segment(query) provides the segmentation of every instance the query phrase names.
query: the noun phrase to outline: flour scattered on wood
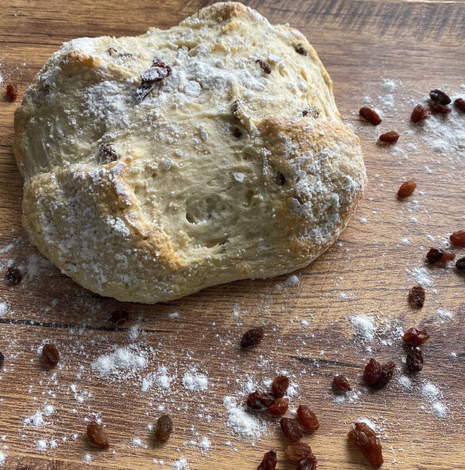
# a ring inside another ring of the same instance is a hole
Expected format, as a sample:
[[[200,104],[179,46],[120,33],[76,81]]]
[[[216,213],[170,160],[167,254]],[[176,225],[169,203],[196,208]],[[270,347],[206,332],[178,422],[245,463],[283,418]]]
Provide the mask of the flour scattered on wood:
[[[423,288],[427,288],[433,286],[433,281],[430,276],[430,274],[426,268],[422,267],[418,267],[411,270],[407,270],[408,273],[416,280],[417,284],[423,287]]]
[[[206,375],[202,374],[198,374],[194,372],[187,372],[183,377],[182,382],[183,386],[190,391],[196,391],[194,392],[202,391],[206,390],[208,386],[208,380]]]
[[[251,438],[256,439],[260,437],[263,432],[263,426],[261,425],[256,417],[245,411],[245,408],[238,408],[235,397],[228,396],[224,398],[223,403],[228,413],[228,419],[227,423],[229,427],[231,427],[234,434],[241,438]]]
[[[125,371],[128,375],[146,367],[147,363],[147,359],[143,353],[138,353],[128,347],[124,348],[118,348],[112,353],[99,356],[96,361],[92,365],[92,369],[102,376],[109,375],[116,375],[120,374],[120,371]]]
[[[359,316],[354,316],[350,318],[351,323],[353,328],[356,335],[365,341],[369,342],[373,341],[375,332],[376,331],[374,318],[366,315],[357,315]]]

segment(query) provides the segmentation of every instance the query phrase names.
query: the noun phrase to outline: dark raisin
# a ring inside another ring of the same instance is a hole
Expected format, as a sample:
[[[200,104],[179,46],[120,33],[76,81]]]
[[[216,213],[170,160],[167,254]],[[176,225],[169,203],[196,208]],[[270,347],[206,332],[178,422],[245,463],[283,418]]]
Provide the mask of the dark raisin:
[[[236,126],[233,132],[234,137],[238,139],[240,139],[242,136],[242,131],[237,127]]]
[[[306,56],[308,55],[308,51],[300,44],[295,47],[295,51],[300,54]]]
[[[7,285],[14,285],[20,283],[23,277],[19,269],[15,266],[11,266],[7,268],[7,272],[5,274],[4,283]]]
[[[271,73],[271,69],[270,65],[266,62],[260,59],[257,59],[256,62],[257,64],[258,62],[261,68],[264,73],[269,74]]]
[[[154,436],[156,440],[161,442],[165,442],[169,439],[172,432],[173,426],[172,418],[168,415],[162,415],[157,421],[155,425],[154,432]]]
[[[107,143],[105,144],[101,144],[99,147],[99,158],[100,164],[107,164],[117,160],[118,157],[111,143]]]
[[[380,141],[386,143],[393,143],[397,142],[399,138],[399,134],[395,131],[390,131],[380,135],[379,138]]]
[[[248,330],[243,336],[241,342],[241,346],[244,350],[245,349],[256,346],[257,345],[261,342],[264,334],[264,332],[263,328],[259,327],[260,328],[256,328]]]
[[[465,101],[463,98],[459,98],[454,101],[454,105],[461,111],[465,113]]]
[[[286,179],[283,173],[278,172],[277,177],[277,182],[280,186],[284,186],[285,182],[286,184]]]
[[[298,462],[304,459],[308,455],[312,454],[312,449],[308,444],[304,443],[297,443],[291,444],[285,449],[285,458],[291,461]]]
[[[465,246],[465,230],[460,230],[455,232],[450,236],[450,240],[453,245],[460,246]]]
[[[411,327],[404,333],[403,338],[404,343],[410,346],[418,346],[424,343],[431,338],[429,334],[428,334],[426,330],[422,330],[415,327]]]
[[[333,390],[337,393],[345,393],[351,390],[352,390],[351,386],[348,380],[345,376],[341,375],[340,375],[333,377],[332,386]]]
[[[371,359],[365,368],[363,378],[364,382],[368,385],[375,389],[379,389],[384,387],[391,379],[394,373],[395,365],[392,361],[388,361],[386,364],[382,365],[374,359]]]
[[[305,108],[302,112],[302,116],[304,117],[309,116],[315,118],[315,119],[319,117],[319,113],[320,113],[319,109],[315,107],[307,107],[309,108]]]
[[[448,114],[451,112],[451,108],[448,107],[438,103],[433,102],[429,102],[429,107],[432,113],[437,114]]]
[[[406,365],[408,370],[411,372],[420,372],[423,368],[423,361],[424,363],[423,355],[422,351],[418,348],[411,348],[407,353]]]
[[[289,386],[289,378],[285,376],[277,376],[274,380],[272,384],[272,393],[275,398],[280,398],[284,396]]]
[[[360,116],[373,125],[379,125],[382,121],[378,114],[375,111],[368,107],[362,107],[359,111]]]
[[[9,98],[11,101],[15,101],[17,98],[18,94],[18,90],[16,85],[14,84],[8,84],[6,88],[6,93]]]
[[[417,187],[416,183],[412,180],[408,180],[401,185],[397,193],[398,197],[403,198],[408,196],[412,194],[416,188]]]
[[[299,424],[295,420],[287,418],[282,418],[280,422],[281,428],[286,437],[292,442],[298,442],[303,435],[302,430]]]
[[[273,404],[269,407],[268,411],[272,414],[276,416],[282,416],[287,412],[289,404],[289,400],[290,399],[281,397],[276,399]]]
[[[416,124],[427,118],[431,117],[431,111],[427,108],[419,104],[413,109],[411,117],[411,121]]]
[[[239,102],[240,101],[236,100],[232,103],[231,108],[231,113],[234,115],[236,115],[239,108]]]
[[[262,411],[267,409],[274,403],[275,399],[271,396],[263,392],[257,391],[249,394],[247,398],[247,406],[254,410],[258,411]]]
[[[297,464],[296,470],[316,470],[318,461],[314,454],[310,454],[302,460]]]
[[[59,353],[55,345],[53,344],[46,344],[43,346],[42,353],[42,360],[44,364],[50,367],[52,367],[56,366],[59,361],[60,357]]]
[[[265,452],[263,459],[261,463],[257,468],[257,470],[274,470],[276,467],[277,463],[277,459],[276,452],[272,450],[266,453]]]
[[[443,250],[439,248],[433,248],[432,246],[428,252],[426,256],[426,257],[430,264],[434,264],[440,261],[443,253]]]
[[[430,92],[430,97],[432,101],[438,103],[442,105],[447,105],[451,103],[451,100],[449,96],[444,92],[438,89],[435,89]]]
[[[465,257],[461,257],[463,258],[458,259],[456,263],[456,268],[460,270],[464,270],[465,268]]]
[[[425,298],[425,291],[423,287],[421,286],[413,286],[409,293],[409,300],[412,304],[418,308],[422,308],[424,304]]]
[[[137,89],[135,95],[135,100],[139,103],[148,96],[151,91],[155,88],[156,84],[160,82],[166,78],[171,74],[171,67],[160,61],[161,60],[156,59],[150,68],[141,74],[141,83]]]
[[[108,320],[111,324],[117,326],[121,326],[128,321],[129,317],[129,315],[127,311],[122,310],[118,310],[113,312],[112,312]]]
[[[0,367],[2,367],[4,362],[4,356],[2,352],[0,352]]]
[[[104,427],[96,422],[94,421],[87,425],[87,436],[91,444],[95,446],[103,449],[109,447],[109,441],[107,433]]]
[[[361,422],[355,424],[355,428],[348,433],[348,438],[355,446],[359,448],[365,457],[371,465],[378,468],[383,464],[382,449],[380,441],[373,430],[365,423]]]
[[[318,419],[315,414],[308,406],[304,405],[300,405],[297,411],[297,414],[303,426],[308,429],[312,431],[316,431],[319,427],[319,423]]]

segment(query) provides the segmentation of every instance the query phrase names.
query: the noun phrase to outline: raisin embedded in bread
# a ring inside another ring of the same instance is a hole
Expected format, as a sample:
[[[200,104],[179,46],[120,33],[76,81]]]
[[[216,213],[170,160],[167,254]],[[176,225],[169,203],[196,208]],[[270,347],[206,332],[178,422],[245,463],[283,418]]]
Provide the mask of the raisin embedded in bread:
[[[33,244],[65,273],[90,290],[122,300],[152,303],[178,298],[209,286],[243,278],[267,278],[306,266],[329,247],[345,227],[358,202],[367,181],[358,138],[341,121],[332,92],[332,82],[314,50],[301,33],[286,26],[273,26],[255,11],[238,3],[219,3],[204,9],[166,32],[154,28],[141,37],[78,39],[65,44],[50,58],[27,91],[15,117],[15,156],[25,180],[22,220]]]

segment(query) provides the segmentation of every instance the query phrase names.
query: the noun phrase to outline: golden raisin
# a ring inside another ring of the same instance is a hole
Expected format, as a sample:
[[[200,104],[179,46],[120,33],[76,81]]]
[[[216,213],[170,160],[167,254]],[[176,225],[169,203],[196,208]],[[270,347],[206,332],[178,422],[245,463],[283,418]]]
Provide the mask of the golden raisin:
[[[455,232],[450,236],[450,240],[453,245],[460,246],[465,246],[465,230],[460,230]]]
[[[284,396],[289,386],[289,378],[285,376],[277,376],[274,380],[272,384],[272,392],[274,397],[276,398],[280,398]]]
[[[297,414],[303,426],[308,429],[312,431],[316,431],[319,427],[319,423],[318,419],[315,414],[308,406],[304,405],[300,405],[297,411]]]
[[[375,467],[380,467],[383,463],[382,449],[380,441],[373,430],[365,423],[359,422],[355,424],[355,428],[348,433],[348,437],[351,442],[362,451],[363,454],[370,464]]]
[[[87,436],[91,444],[95,446],[103,449],[109,447],[109,441],[107,433],[104,427],[96,422],[94,421],[87,425]]]
[[[404,343],[409,346],[418,346],[424,343],[431,338],[426,330],[422,330],[415,327],[411,327],[404,333],[403,338]]]
[[[408,180],[401,185],[397,193],[398,197],[403,198],[408,196],[412,194],[416,188],[417,187],[416,183],[412,180]]]
[[[161,442],[166,442],[169,438],[172,432],[173,424],[171,417],[168,415],[162,415],[157,421],[155,426],[154,433],[155,439]]]
[[[297,443],[291,444],[285,449],[285,458],[291,461],[298,462],[304,459],[308,455],[312,454],[312,449],[308,444],[304,443]]]

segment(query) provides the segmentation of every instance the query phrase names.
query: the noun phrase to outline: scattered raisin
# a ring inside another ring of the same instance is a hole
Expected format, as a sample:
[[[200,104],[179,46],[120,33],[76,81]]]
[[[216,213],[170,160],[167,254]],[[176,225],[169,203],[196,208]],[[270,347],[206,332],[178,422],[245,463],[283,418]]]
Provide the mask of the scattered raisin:
[[[44,364],[50,367],[52,367],[56,366],[59,361],[60,357],[59,353],[55,345],[53,344],[46,344],[43,346],[42,353],[42,360]]]
[[[433,102],[429,102],[429,107],[432,113],[439,114],[448,114],[451,112],[451,108],[448,107],[438,103]]]
[[[299,424],[295,420],[287,418],[282,418],[280,422],[281,427],[283,432],[288,439],[292,442],[298,442],[303,435],[302,430]]]
[[[420,372],[423,368],[423,361],[424,363],[423,355],[422,351],[418,348],[412,348],[408,351],[407,355],[406,362],[407,369],[411,372]]]
[[[271,73],[271,69],[270,65],[266,62],[260,59],[257,59],[256,62],[257,64],[258,62],[261,68],[264,73],[269,74]]]
[[[156,440],[162,442],[166,442],[170,437],[172,431],[173,425],[172,420],[170,416],[166,414],[161,416],[156,422],[154,432],[154,436]]]
[[[416,124],[425,119],[430,117],[431,115],[431,111],[427,108],[423,106],[419,104],[413,109],[411,117],[411,121]]]
[[[463,98],[459,98],[454,101],[454,105],[461,111],[465,113],[465,101]]]
[[[298,462],[304,459],[308,455],[312,454],[312,449],[308,444],[304,443],[297,443],[291,444],[285,449],[285,458],[291,461]]]
[[[94,421],[87,425],[87,435],[89,440],[91,444],[95,446],[103,449],[109,447],[109,441],[107,433],[104,427],[96,422]]]
[[[425,291],[423,287],[421,286],[413,286],[409,293],[409,301],[418,308],[422,308],[424,304],[425,298]]]
[[[304,405],[300,405],[297,411],[297,414],[303,426],[308,429],[312,431],[316,431],[319,427],[319,423],[318,419],[315,414],[308,406]]]
[[[386,364],[382,365],[374,359],[371,359],[365,368],[364,372],[363,379],[366,384],[370,386],[374,389],[379,389],[384,387],[391,379],[394,373],[395,365],[392,361],[388,361]]]
[[[455,253],[451,252],[444,251],[443,255],[442,256],[440,261],[443,262],[451,261],[455,259]]]
[[[430,92],[430,97],[432,101],[443,105],[447,105],[451,103],[451,100],[449,96],[444,92],[438,89],[435,89]]]
[[[351,386],[348,380],[345,376],[341,375],[340,375],[333,377],[332,386],[333,390],[337,393],[345,393],[351,390],[352,390]]]
[[[280,398],[284,396],[289,386],[289,378],[285,376],[277,376],[274,380],[272,384],[272,393],[275,398]]]
[[[359,448],[365,457],[371,465],[378,468],[383,464],[382,449],[380,441],[373,430],[365,423],[359,422],[355,424],[355,428],[348,433],[348,438],[355,446]]]
[[[238,139],[240,139],[242,136],[242,131],[237,127],[236,126],[233,132],[233,136]]]
[[[107,164],[117,160],[118,157],[111,143],[107,143],[105,144],[101,144],[99,147],[99,158],[100,164]]]
[[[418,346],[426,342],[430,337],[426,330],[422,330],[415,327],[411,327],[404,333],[403,338],[404,343],[410,346]]]
[[[449,252],[445,251],[440,248],[433,248],[432,246],[426,256],[426,257],[430,264],[434,264],[438,262],[446,262],[454,259],[455,258],[455,254],[453,252]]]
[[[277,463],[277,459],[276,452],[272,450],[266,453],[265,452],[263,459],[261,463],[257,468],[257,470],[274,470],[276,467]]]
[[[4,356],[2,352],[0,352],[0,367],[2,367],[4,362]]]
[[[309,115],[311,117],[315,118],[315,119],[319,117],[319,113],[320,113],[319,109],[315,107],[306,107],[302,112],[302,116],[305,117]]]
[[[465,246],[465,230],[460,230],[455,232],[450,236],[450,240],[453,245],[460,246]]]
[[[121,326],[128,321],[129,317],[129,315],[127,311],[122,310],[118,310],[113,312],[112,313],[108,320],[111,324],[117,326]]]
[[[241,342],[241,346],[244,350],[245,349],[258,345],[262,340],[264,333],[264,332],[263,328],[259,327],[260,328],[256,328],[248,330],[243,336]]]
[[[247,406],[254,410],[258,411],[262,411],[269,408],[273,404],[275,400],[273,397],[263,392],[257,391],[249,394],[247,398]]]
[[[368,107],[362,107],[359,111],[360,116],[373,125],[379,125],[382,121],[378,114],[375,111]]]
[[[300,54],[306,56],[308,55],[308,51],[300,44],[295,47],[295,51]]]
[[[415,190],[417,186],[415,182],[412,180],[408,180],[401,185],[397,193],[398,197],[403,198],[408,196],[412,194]]]
[[[465,268],[465,257],[461,257],[463,258],[458,259],[456,263],[456,268],[460,270],[464,270]]]
[[[289,404],[289,399],[287,398],[282,398],[282,397],[276,399],[273,404],[269,407],[268,411],[272,414],[278,416],[282,416],[287,412]]]
[[[393,143],[397,142],[399,138],[399,134],[395,131],[390,131],[380,135],[379,138],[380,141],[386,143]]]
[[[14,285],[20,283],[23,277],[19,269],[15,266],[9,266],[5,275],[4,283],[7,285]]]
[[[155,60],[151,67],[147,70],[141,73],[141,83],[137,89],[135,96],[136,102],[140,103],[144,99],[149,95],[151,91],[155,88],[156,84],[160,82],[166,78],[171,74],[171,67],[162,62],[158,59]]]
[[[318,461],[314,454],[312,454],[314,453],[310,454],[298,463],[296,470],[316,470]]]
[[[14,84],[8,84],[6,88],[6,93],[9,98],[11,101],[15,101],[17,98],[18,94],[18,90],[16,85]]]

